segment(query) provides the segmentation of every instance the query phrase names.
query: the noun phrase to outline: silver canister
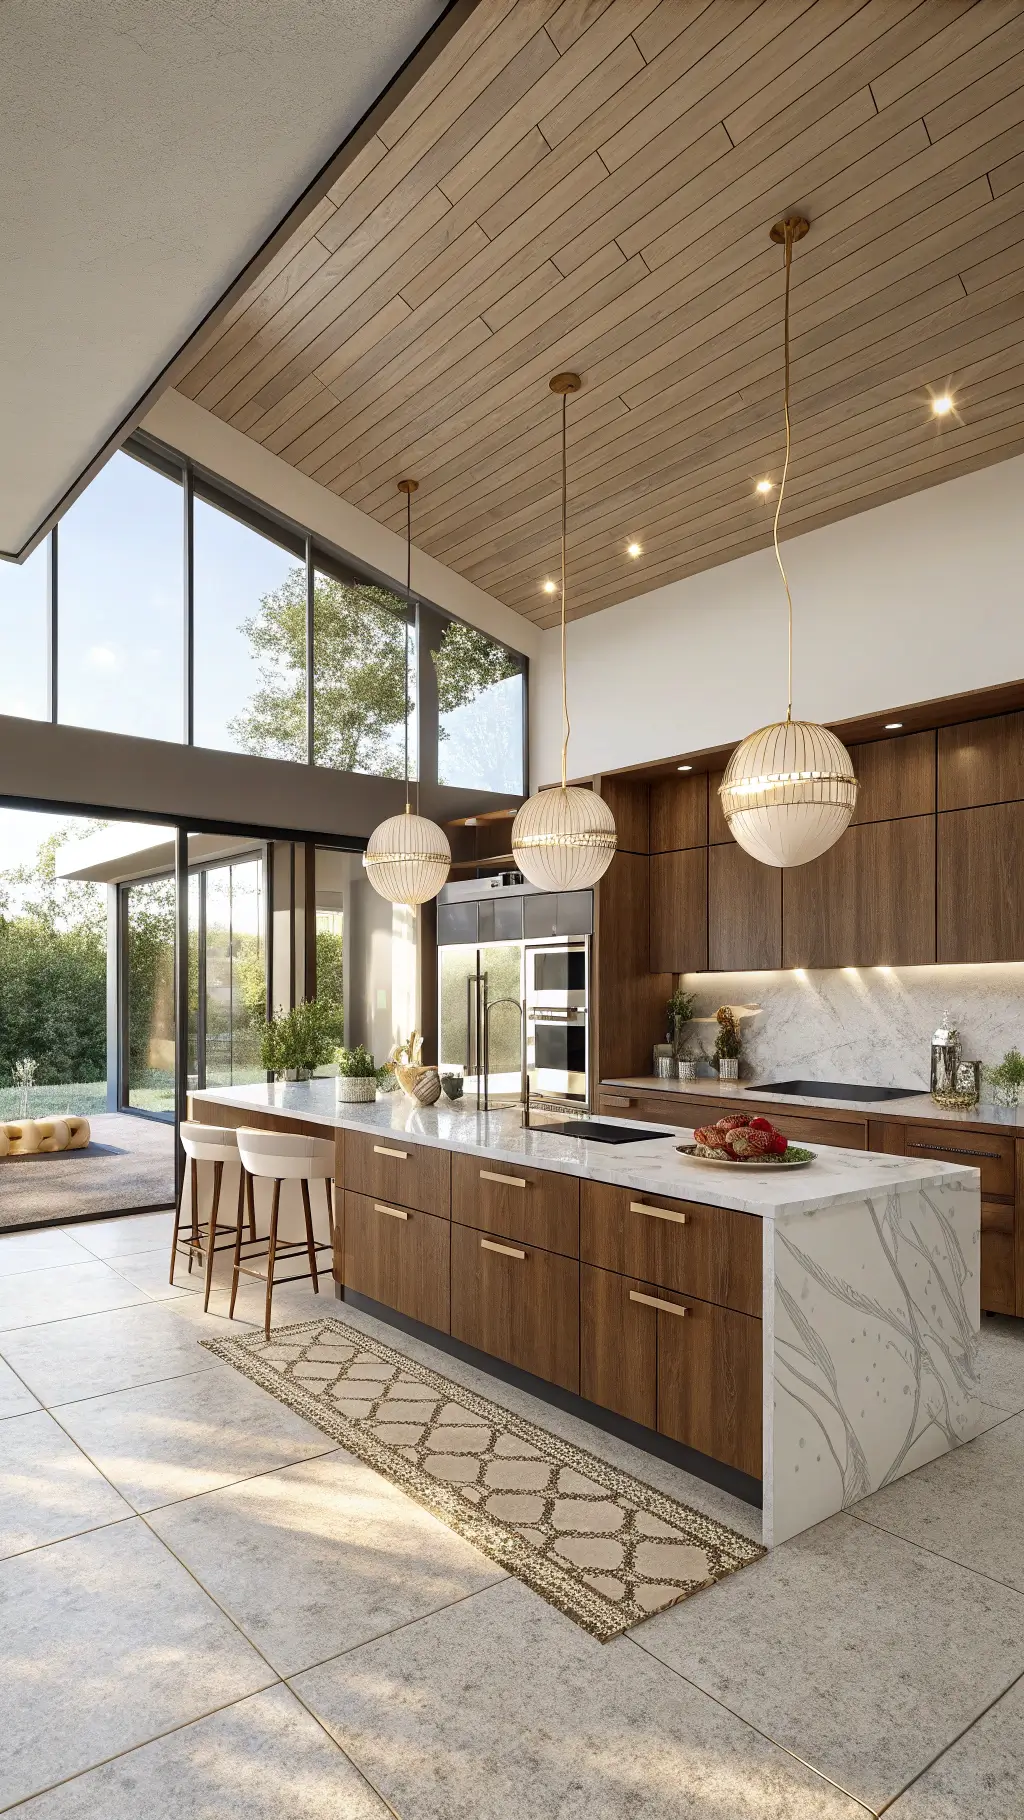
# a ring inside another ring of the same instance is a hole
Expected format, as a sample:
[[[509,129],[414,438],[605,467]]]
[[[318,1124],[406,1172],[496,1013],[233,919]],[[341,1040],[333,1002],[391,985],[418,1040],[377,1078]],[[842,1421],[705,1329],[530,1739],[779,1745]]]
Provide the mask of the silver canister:
[[[930,1089],[933,1096],[950,1094],[956,1092],[957,1071],[961,1058],[961,1045],[957,1030],[947,1014],[942,1020],[932,1039]]]
[[[982,1063],[978,1060],[958,1061],[956,1073],[956,1084],[957,1096],[963,1103],[978,1104],[980,1097]]]
[[[653,1061],[655,1077],[661,1079],[676,1078],[676,1062],[672,1052],[662,1053],[662,1046],[660,1045],[655,1049]]]

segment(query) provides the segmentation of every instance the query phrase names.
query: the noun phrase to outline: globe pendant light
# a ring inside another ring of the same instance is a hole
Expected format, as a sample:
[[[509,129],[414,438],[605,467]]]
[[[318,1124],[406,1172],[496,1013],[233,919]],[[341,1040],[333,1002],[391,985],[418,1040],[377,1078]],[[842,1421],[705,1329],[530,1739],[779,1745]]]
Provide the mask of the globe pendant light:
[[[409,792],[409,762],[408,739],[409,710],[408,667],[408,618],[405,630],[405,771],[406,799],[404,814],[387,818],[370,835],[363,861],[368,880],[378,894],[392,903],[416,906],[436,896],[448,877],[451,864],[451,848],[444,831],[435,823],[411,811]],[[398,482],[398,490],[406,495],[407,567],[407,591],[411,593],[411,497],[419,483],[411,478]]]
[[[580,376],[564,372],[550,379],[550,390],[561,397],[561,661],[563,732],[560,786],[533,794],[521,807],[513,823],[511,842],[516,865],[531,884],[548,891],[581,890],[593,886],[608,869],[617,846],[615,823],[608,805],[592,790],[567,785],[567,754],[570,726],[567,703],[566,630],[566,533],[567,509],[566,411],[568,395],[581,389]]]
[[[788,701],[786,721],[766,726],[749,736],[732,752],[720,786],[720,797],[729,828],[740,846],[757,860],[773,867],[802,865],[828,850],[848,827],[857,798],[857,783],[848,751],[829,730],[817,724],[792,720],[792,599],[779,547],[778,528],[790,458],[790,280],[793,244],[808,232],[809,223],[802,217],[788,217],[771,228],[771,239],[785,248],[784,369],[785,457],[773,528],[774,547],[788,602]]]

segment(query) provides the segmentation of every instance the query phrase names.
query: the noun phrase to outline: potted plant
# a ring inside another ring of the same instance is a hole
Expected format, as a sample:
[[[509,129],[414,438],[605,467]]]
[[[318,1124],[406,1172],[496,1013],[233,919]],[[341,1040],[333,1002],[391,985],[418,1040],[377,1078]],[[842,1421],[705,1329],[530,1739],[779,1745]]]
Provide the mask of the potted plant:
[[[668,1024],[667,1033],[675,1061],[678,1079],[691,1080],[696,1077],[696,1060],[689,1050],[686,1033],[693,1020],[696,1009],[696,998],[679,986],[667,1004]]]
[[[340,1047],[336,1051],[338,1073],[336,1081],[336,1093],[338,1101],[349,1103],[364,1103],[373,1101],[377,1090],[378,1074],[373,1058],[362,1044],[354,1048]]]
[[[714,1047],[714,1053],[718,1066],[719,1078],[725,1080],[737,1080],[739,1073],[739,1060],[742,1050],[740,1033],[734,1011],[728,1005],[718,1009],[716,1017],[719,1028]]]
[[[264,1025],[261,1042],[261,1064],[267,1071],[287,1080],[307,1080],[315,1069],[325,1066],[333,1060],[338,1034],[339,1009],[329,1001],[313,1000],[301,1002],[289,1011],[268,1019]]]
[[[1015,1107],[1019,1102],[1024,1084],[1024,1055],[1014,1046],[1004,1056],[1001,1062],[984,1070],[984,1079],[993,1088],[996,1104]]]

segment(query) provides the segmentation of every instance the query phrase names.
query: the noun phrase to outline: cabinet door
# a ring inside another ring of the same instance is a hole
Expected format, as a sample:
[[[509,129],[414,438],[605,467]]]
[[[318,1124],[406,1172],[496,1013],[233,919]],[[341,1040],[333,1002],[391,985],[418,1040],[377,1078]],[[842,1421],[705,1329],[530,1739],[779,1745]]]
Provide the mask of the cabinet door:
[[[345,1186],[355,1193],[444,1217],[450,1214],[451,1153],[438,1147],[412,1143],[402,1134],[378,1132],[358,1132],[349,1130],[345,1151]]]
[[[859,789],[851,825],[934,813],[936,805],[936,733],[928,731],[853,745],[849,749]]]
[[[580,1180],[574,1176],[454,1152],[452,1180],[452,1218],[489,1234],[575,1257],[579,1255]]]
[[[1024,798],[1024,713],[1017,712],[940,728],[938,734],[938,806],[940,810],[956,810],[984,804],[1005,803]]]
[[[940,963],[1024,960],[1024,898],[1019,887],[1024,867],[1024,802],[1012,802],[938,814],[938,959]]]
[[[708,875],[708,851],[701,848],[656,854],[650,860],[650,971],[655,974],[707,970],[708,961],[707,887]]]
[[[451,1253],[451,1330],[453,1337],[544,1379],[578,1393],[579,1386],[579,1262],[543,1250],[498,1239],[453,1222]]]
[[[652,854],[689,848],[704,847],[708,837],[708,777],[701,772],[658,779],[650,787],[650,850]]]
[[[786,869],[783,879],[783,966],[817,968],[928,964],[936,958],[935,817],[920,816],[850,827],[831,850],[805,865]]]
[[[422,1323],[449,1332],[450,1221],[348,1192],[345,1196],[341,1279],[344,1285]]]
[[[762,1313],[762,1220],[753,1215],[634,1189],[624,1189],[587,1180],[582,1183],[580,1256],[591,1265],[659,1284],[750,1313]]]
[[[694,1299],[658,1291],[658,1426],[659,1432],[760,1480],[762,1474],[762,1321]]]
[[[580,1265],[580,1395],[594,1403],[648,1427],[655,1428],[657,1416],[657,1309],[635,1299],[635,1293],[653,1293],[645,1283],[590,1266]]]
[[[761,864],[744,851],[735,841],[711,847],[708,858],[708,964],[710,971],[740,971],[782,967],[782,870]]]
[[[983,1311],[1012,1315],[1017,1314],[1016,1276],[1015,1265],[1016,1233],[1015,1210],[1012,1202],[998,1202],[983,1200],[981,1204],[981,1307]]]
[[[594,899],[592,890],[556,894],[555,931],[558,936],[573,937],[593,934],[594,923]]]

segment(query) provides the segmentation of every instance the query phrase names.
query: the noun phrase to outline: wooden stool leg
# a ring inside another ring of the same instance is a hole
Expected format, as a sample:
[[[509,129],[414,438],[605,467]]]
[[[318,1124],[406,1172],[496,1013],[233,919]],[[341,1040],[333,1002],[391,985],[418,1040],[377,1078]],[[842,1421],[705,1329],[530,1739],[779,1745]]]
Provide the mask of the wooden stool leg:
[[[329,1239],[333,1250],[335,1234],[332,1182],[330,1177],[325,1177],[325,1190],[327,1206]]]
[[[195,1251],[200,1246],[198,1216],[198,1171],[196,1158],[192,1157],[191,1161],[190,1180],[191,1184],[192,1218],[192,1231],[189,1252],[189,1275],[192,1271]]]
[[[240,1174],[232,1278],[229,1306],[229,1319],[233,1319],[239,1279],[245,1203],[244,1199],[246,1182],[249,1181],[251,1193],[251,1179],[247,1175],[244,1165],[240,1164]]]
[[[207,1253],[205,1263],[204,1313],[208,1311],[208,1307],[211,1291],[215,1252],[215,1238],[223,1172],[223,1161],[217,1160],[214,1164],[214,1176],[213,1193],[207,1239]]]
[[[319,1293],[315,1246],[309,1189],[308,1181],[303,1177],[300,1182],[306,1233],[307,1250],[314,1293]]]
[[[174,1273],[176,1261],[185,1189],[185,1178],[183,1173],[181,1188],[176,1206],[173,1232],[169,1279],[170,1286],[174,1284]]]
[[[274,1273],[281,1185],[280,1180],[275,1180],[273,1191],[270,1226],[265,1316],[265,1336],[268,1340],[270,1336]]]
[[[244,1171],[246,1183],[249,1229],[250,1240],[254,1242],[257,1238],[254,1199],[254,1184],[252,1175]]]

